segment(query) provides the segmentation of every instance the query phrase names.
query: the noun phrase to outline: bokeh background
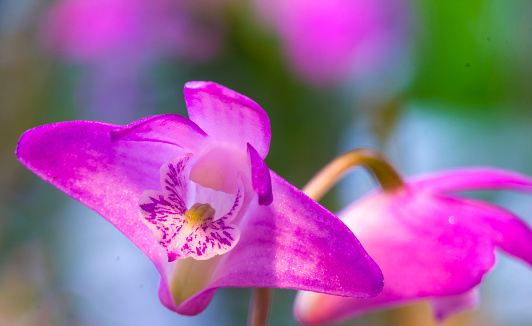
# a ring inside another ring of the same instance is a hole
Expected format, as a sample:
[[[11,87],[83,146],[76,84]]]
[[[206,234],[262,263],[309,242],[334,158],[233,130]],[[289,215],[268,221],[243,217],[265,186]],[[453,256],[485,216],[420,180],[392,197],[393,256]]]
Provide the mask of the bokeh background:
[[[269,167],[299,188],[336,155],[351,148],[369,146],[384,152],[406,176],[458,166],[489,165],[532,174],[532,1],[485,0],[55,0],[0,0],[0,325],[241,325],[246,320],[250,289],[220,289],[207,310],[197,317],[183,317],[167,310],[159,303],[156,292],[158,274],[147,258],[104,219],[26,171],[13,155],[18,138],[24,131],[38,125],[68,120],[84,119],[124,124],[148,115],[175,113],[187,115],[181,88],[187,80],[212,80],[251,97],[265,109],[271,119],[272,141],[267,163]],[[445,325],[532,325],[532,268],[500,254],[498,264],[481,285],[482,300],[480,308],[449,320]],[[431,325],[429,307],[422,303],[408,307],[375,313],[348,321],[342,325]],[[356,170],[321,202],[334,212],[375,186],[367,172]],[[471,194],[507,207],[532,224],[532,197],[508,192],[478,192]],[[275,290],[271,325],[296,325],[291,313],[294,290]]]

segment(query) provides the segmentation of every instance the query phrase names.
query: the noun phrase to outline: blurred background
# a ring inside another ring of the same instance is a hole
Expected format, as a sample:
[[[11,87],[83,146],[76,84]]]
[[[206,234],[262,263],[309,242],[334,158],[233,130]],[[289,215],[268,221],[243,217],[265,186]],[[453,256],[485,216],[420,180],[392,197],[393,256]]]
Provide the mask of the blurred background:
[[[267,165],[297,187],[302,187],[323,165],[345,150],[368,145],[384,152],[406,176],[458,166],[489,165],[532,174],[532,37],[532,1],[483,0],[33,0],[0,0],[0,293],[0,325],[168,325],[245,324],[250,289],[220,289],[206,311],[195,317],[182,317],[164,308],[157,299],[158,274],[148,259],[104,219],[25,170],[14,155],[17,140],[25,130],[41,124],[80,119],[125,124],[145,116],[166,113],[187,114],[181,89],[186,81],[211,79],[251,98],[264,108],[271,120],[272,140]],[[482,300],[480,308],[449,320],[445,325],[532,325],[532,268],[499,254],[498,264],[481,285]],[[409,307],[374,313],[348,321],[342,325],[431,325],[429,307],[424,302]],[[334,212],[375,186],[367,172],[356,170],[321,202]],[[474,194],[510,209],[532,225],[532,197],[508,192],[483,192]],[[291,313],[295,290],[275,290],[271,325],[296,325]]]

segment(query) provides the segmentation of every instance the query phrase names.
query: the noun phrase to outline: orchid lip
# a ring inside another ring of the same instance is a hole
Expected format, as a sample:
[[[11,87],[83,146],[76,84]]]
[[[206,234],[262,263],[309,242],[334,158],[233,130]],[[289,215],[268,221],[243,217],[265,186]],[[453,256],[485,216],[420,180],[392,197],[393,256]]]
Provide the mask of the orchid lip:
[[[236,217],[243,203],[243,190],[242,181],[239,180],[237,194],[231,194],[207,188],[194,183],[189,179],[191,154],[187,154],[170,160],[161,167],[161,184],[163,192],[151,190],[144,191],[139,200],[139,215],[142,221],[151,229],[160,245],[167,251],[169,261],[190,257],[200,260],[205,260],[225,253],[232,249],[239,240],[240,232],[237,225],[229,223]],[[187,208],[187,197],[194,198],[199,201]],[[215,219],[216,211],[220,211],[223,215]],[[226,203],[233,203],[231,208],[225,208]]]

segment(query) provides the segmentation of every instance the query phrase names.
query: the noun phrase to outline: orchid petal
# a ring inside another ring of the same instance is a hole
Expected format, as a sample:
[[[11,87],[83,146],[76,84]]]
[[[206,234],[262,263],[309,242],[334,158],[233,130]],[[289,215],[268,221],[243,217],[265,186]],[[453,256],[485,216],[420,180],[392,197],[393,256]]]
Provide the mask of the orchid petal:
[[[490,233],[493,243],[509,254],[523,260],[532,266],[532,229],[512,213],[502,208],[492,204],[471,199],[463,199],[464,205],[472,207],[479,212],[483,212],[476,218],[471,218],[470,223],[472,228],[479,225],[486,225],[491,229]]]
[[[378,297],[361,300],[336,297],[302,292],[298,295],[294,311],[298,319],[304,324],[313,325],[338,321],[373,310],[396,306],[425,298],[433,301],[436,317],[442,320],[453,314],[472,307],[477,301],[474,290],[488,271],[493,267],[495,260],[494,249],[498,247],[532,265],[532,230],[513,214],[495,205],[471,199],[436,193],[435,189],[440,190],[473,189],[477,186],[493,186],[518,190],[527,190],[527,177],[501,170],[489,169],[487,181],[483,181],[475,174],[483,170],[473,169],[469,182],[462,181],[469,176],[460,170],[457,178],[450,174],[439,178],[435,186],[425,179],[406,184],[404,188],[393,192],[377,192],[347,207],[339,215],[355,234],[382,270],[386,282],[382,292]]]
[[[179,147],[158,142],[143,142],[111,141],[110,131],[120,128],[120,126],[94,122],[80,121],[72,121],[53,124],[34,128],[23,134],[19,141],[16,154],[23,165],[43,179],[100,214],[115,226],[143,251],[154,264],[162,276],[161,282],[166,286],[160,291],[169,293],[167,282],[167,258],[163,248],[159,245],[150,229],[138,218],[137,205],[142,192],[147,189],[159,189],[159,168],[170,157],[184,154]],[[171,301],[164,304],[171,309],[176,309]]]
[[[479,284],[483,275],[493,266],[495,259],[491,228],[474,217],[484,214],[482,207],[467,205],[460,199],[412,193],[408,188],[402,192],[391,195],[385,194],[369,198],[350,207],[339,215],[357,236],[368,252],[373,257],[382,269],[386,280],[385,292],[401,293],[405,298],[412,298],[437,295],[453,295],[462,293]],[[384,258],[393,253],[393,259]]]
[[[276,195],[271,205],[264,206],[252,201],[245,217],[240,225],[241,239],[235,248],[223,256],[217,270],[206,287],[177,307],[180,314],[195,315],[204,309],[214,294],[214,289],[221,287],[261,287],[296,288],[344,296],[368,298],[378,294],[382,287],[382,276],[378,267],[368,255],[354,236],[339,219],[271,171],[273,191]]]
[[[404,189],[391,194],[378,193],[350,206],[338,215],[357,236],[370,256],[374,258],[384,274],[385,285],[382,292],[378,297],[366,299],[349,299],[302,294],[303,298],[296,302],[296,315],[305,324],[319,324],[333,321],[337,321],[373,310],[394,306],[424,298],[459,295],[478,285],[486,272],[491,269],[495,261],[494,251],[495,245],[492,239],[492,231],[489,225],[482,223],[475,217],[483,212],[478,207],[464,204],[461,200],[450,197],[438,197],[426,192],[416,192],[412,189]]]
[[[190,152],[197,152],[205,142],[207,135],[196,124],[180,115],[174,114],[165,114],[167,115],[152,116],[136,121],[118,129],[111,131],[111,136],[113,141],[123,140],[134,141],[138,141],[161,142],[176,145]]]
[[[200,126],[180,117],[169,115],[146,118],[124,127],[101,123],[81,121],[67,122],[39,127],[28,131],[20,138],[16,154],[23,165],[67,194],[99,213],[113,224],[147,255],[162,276],[158,295],[165,306],[179,313],[193,315],[203,311],[218,287],[274,287],[302,289],[352,297],[369,297],[377,295],[383,288],[382,272],[344,223],[300,191],[267,169],[262,157],[267,154],[270,138],[269,122],[264,112],[251,100],[213,83],[189,83],[185,89],[187,101],[191,106],[191,117],[196,117]],[[216,254],[205,260],[208,249]],[[169,236],[178,238],[176,242],[166,240]],[[186,225],[186,233],[177,232]],[[254,190],[260,194],[255,202]],[[223,125],[230,122],[231,129]],[[186,258],[168,263],[177,258]]]
[[[532,178],[512,171],[501,169],[485,167],[470,168],[449,170],[431,175],[422,176],[412,180],[411,185],[417,187],[427,189],[436,192],[452,192],[487,189],[503,189],[532,192]]]
[[[272,186],[271,183],[270,171],[264,161],[253,147],[248,142],[248,152],[250,157],[251,165],[251,170],[252,182],[253,188],[259,197],[259,205],[269,205],[273,200]]]
[[[184,93],[190,119],[210,136],[220,141],[224,141],[232,144],[243,151],[247,151],[247,143],[251,144],[263,158],[267,155],[269,149],[271,134],[269,119],[263,109],[256,103],[250,99],[229,89],[215,83],[209,82],[189,82],[185,85]]]
[[[143,192],[138,202],[140,219],[151,229],[160,245],[165,248],[168,254],[168,261],[173,261],[180,256],[181,249],[183,242],[179,241],[175,241],[175,237],[186,222],[184,218],[187,208],[186,204],[187,190],[187,176],[184,172],[190,159],[191,155],[189,154],[177,157],[165,163],[161,168],[161,185],[163,192],[151,190],[147,190]]]
[[[478,306],[480,299],[478,288],[474,288],[469,291],[459,295],[443,297],[433,298],[431,301],[435,318],[439,322],[441,322],[448,318],[465,310],[469,310],[474,308]]]

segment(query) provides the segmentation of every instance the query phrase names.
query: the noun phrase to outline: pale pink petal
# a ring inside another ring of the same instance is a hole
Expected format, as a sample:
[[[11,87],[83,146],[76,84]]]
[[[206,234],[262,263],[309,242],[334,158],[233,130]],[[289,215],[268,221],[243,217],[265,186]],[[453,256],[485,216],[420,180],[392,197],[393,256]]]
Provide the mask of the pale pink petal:
[[[218,141],[230,143],[242,151],[247,151],[247,143],[251,144],[257,151],[262,158],[266,157],[269,149],[271,134],[269,119],[267,115],[259,105],[250,99],[240,94],[213,82],[201,82],[189,82],[185,85],[184,94],[190,119],[209,135]]]
[[[221,287],[262,287],[295,288],[346,296],[367,298],[377,295],[382,287],[382,276],[378,267],[368,255],[354,236],[339,219],[275,174],[271,171],[274,200],[270,206],[259,205],[257,201],[252,202],[240,225],[241,237],[235,248],[223,256],[219,266],[209,283],[204,289],[181,304],[177,311],[182,314],[193,315],[203,310],[214,294],[214,289]]]

